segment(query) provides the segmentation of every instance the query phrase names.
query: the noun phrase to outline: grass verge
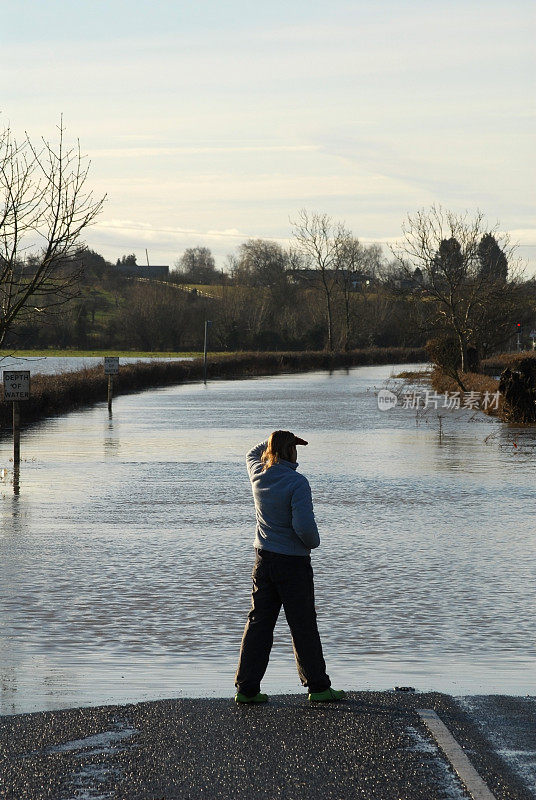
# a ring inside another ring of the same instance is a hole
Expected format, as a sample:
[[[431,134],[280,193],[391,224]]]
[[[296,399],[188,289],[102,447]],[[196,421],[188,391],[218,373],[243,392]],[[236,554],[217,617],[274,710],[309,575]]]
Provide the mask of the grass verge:
[[[463,373],[463,382],[468,392],[479,392],[482,396],[487,392],[491,395],[495,394],[498,390],[499,381],[487,375],[479,373]],[[456,382],[451,378],[447,376],[437,367],[432,370],[431,377],[431,381],[434,391],[439,394],[459,392],[460,388]],[[482,411],[490,416],[501,417],[502,402],[503,400],[502,395],[499,399],[499,404],[497,409],[490,407],[495,404],[490,403],[486,409],[481,408]]]
[[[525,351],[519,352],[515,351],[498,354],[482,361],[482,369],[488,374],[497,375],[501,373],[505,368],[514,366],[516,362],[526,358],[536,358],[536,351]]]
[[[2,358],[13,357],[21,358],[40,357],[59,357],[74,358],[116,356],[127,358],[171,358],[202,357],[202,352],[167,352],[104,350],[61,350],[47,349],[40,350],[0,351],[0,368]]]

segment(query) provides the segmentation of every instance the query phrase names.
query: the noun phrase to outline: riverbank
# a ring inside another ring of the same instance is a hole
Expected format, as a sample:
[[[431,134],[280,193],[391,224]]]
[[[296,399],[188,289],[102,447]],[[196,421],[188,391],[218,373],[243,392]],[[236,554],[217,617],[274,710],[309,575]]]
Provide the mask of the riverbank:
[[[527,358],[532,358],[536,359],[536,351],[530,350],[532,351],[524,351],[520,352],[514,351],[498,354],[483,360],[481,366],[484,373],[488,375],[495,376],[499,375],[507,367],[513,367],[518,362]]]
[[[217,354],[208,359],[208,379],[224,378],[235,379],[290,373],[336,369],[355,366],[397,363],[414,363],[427,361],[425,350],[421,348],[369,348],[361,350],[334,353],[320,352],[308,352]],[[74,409],[105,401],[107,396],[107,378],[104,374],[103,366],[73,372],[50,375],[32,375],[30,400],[24,401],[21,422],[26,425],[44,418],[69,412]],[[203,379],[203,359],[197,357],[191,361],[169,361],[132,364],[121,366],[119,375],[114,378],[114,395],[124,394]],[[0,404],[0,428],[8,428],[11,424],[11,403]]]
[[[180,353],[168,351],[117,350],[119,349],[99,350],[57,349],[49,348],[51,349],[38,349],[18,350],[15,352],[8,350],[0,350],[0,366],[3,358],[9,358],[13,357],[24,358],[56,358],[60,357],[65,358],[103,358],[109,356],[115,356],[121,358],[156,358],[175,359],[197,357],[203,356],[201,351],[185,351]]]
[[[498,380],[488,375],[480,373],[471,373],[469,372],[462,375],[463,383],[467,392],[474,392],[478,396],[483,397],[486,393],[491,396],[498,392],[499,382]],[[435,367],[430,374],[430,380],[433,390],[440,394],[451,394],[460,392],[460,387],[453,378],[443,373],[439,367]],[[498,404],[491,403],[486,406],[481,408],[482,412],[487,414],[488,416],[501,417],[503,399],[500,395]]]
[[[105,798],[112,800],[153,800],[197,798],[228,800],[271,800],[275,798],[333,800],[362,797],[371,800],[464,800],[466,772],[459,779],[450,761],[431,734],[419,711],[432,708],[466,754],[497,800],[531,800],[532,768],[519,769],[499,747],[504,743],[520,758],[536,748],[536,706],[532,699],[500,697],[455,698],[437,693],[407,694],[396,692],[350,692],[345,703],[310,705],[305,694],[276,696],[263,706],[238,706],[230,699],[175,699],[131,705],[73,709],[3,717],[0,721],[0,765],[3,783],[0,795],[4,800],[57,800],[68,797]],[[496,741],[497,730],[504,739]]]
[[[481,372],[475,373],[471,372],[463,373],[462,377],[463,383],[467,392],[473,392],[483,396],[487,393],[490,397],[499,391],[499,381],[498,376],[508,367],[515,369],[517,363],[525,359],[536,359],[536,354],[533,350],[527,352],[509,352],[496,355],[482,361],[481,366]],[[439,394],[459,392],[461,388],[454,379],[444,373],[437,365],[430,374],[430,381],[433,388]],[[493,416],[505,420],[504,398],[500,394],[498,404],[492,403],[481,410],[489,416]]]

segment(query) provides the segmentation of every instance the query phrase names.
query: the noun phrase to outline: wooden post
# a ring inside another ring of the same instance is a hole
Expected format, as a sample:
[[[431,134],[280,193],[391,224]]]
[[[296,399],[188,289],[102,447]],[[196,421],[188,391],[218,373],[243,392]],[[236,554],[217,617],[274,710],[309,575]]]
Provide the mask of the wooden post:
[[[13,490],[15,495],[18,496],[20,493],[20,467],[18,463],[14,468],[13,475]]]
[[[204,350],[203,373],[203,377],[205,386],[207,382],[207,322],[205,319],[204,334]]]
[[[108,377],[108,410],[111,414],[112,409],[113,389],[113,375],[109,374]]]
[[[212,324],[210,320],[205,320],[204,333],[204,350],[203,373],[203,377],[205,386],[207,382],[207,351],[208,331],[208,327]]]
[[[13,431],[14,453],[14,457],[13,461],[14,465],[13,476],[13,488],[15,496],[20,494],[20,406],[18,401],[13,401]]]
[[[18,401],[13,401],[13,431],[14,453],[14,467],[19,467],[20,463],[20,407]]]

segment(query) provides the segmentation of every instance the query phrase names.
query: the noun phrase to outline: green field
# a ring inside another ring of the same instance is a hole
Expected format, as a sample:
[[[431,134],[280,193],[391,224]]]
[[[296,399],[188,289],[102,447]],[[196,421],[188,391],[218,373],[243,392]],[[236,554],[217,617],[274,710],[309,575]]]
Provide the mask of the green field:
[[[78,358],[89,357],[97,357],[114,356],[134,358],[165,358],[188,357],[200,357],[204,354],[200,352],[153,352],[133,351],[111,350],[67,350],[46,349],[42,350],[32,350],[0,351],[0,358],[7,357],[74,357]]]
[[[0,359],[7,357],[62,357],[77,358],[92,357],[103,358],[106,356],[116,356],[122,358],[180,358],[182,357],[203,358],[203,352],[190,351],[186,352],[143,351],[121,350],[89,350],[31,349],[26,350],[0,350]],[[236,351],[217,352],[218,357],[226,357],[239,355]],[[215,354],[214,352],[210,352],[212,358]]]

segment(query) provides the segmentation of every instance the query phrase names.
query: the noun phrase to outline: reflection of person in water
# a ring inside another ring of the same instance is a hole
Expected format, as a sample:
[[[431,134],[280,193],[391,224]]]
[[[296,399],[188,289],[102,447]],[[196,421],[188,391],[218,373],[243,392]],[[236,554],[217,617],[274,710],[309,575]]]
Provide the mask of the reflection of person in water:
[[[269,698],[260,692],[260,684],[266,670],[273,641],[273,632],[282,604],[291,632],[298,673],[302,684],[308,687],[310,701],[331,701],[343,699],[345,692],[332,689],[325,663],[317,626],[310,550],[319,546],[320,540],[314,516],[310,487],[306,477],[297,472],[297,445],[307,445],[306,441],[287,431],[273,431],[267,441],[254,447],[245,457],[252,486],[257,520],[255,541],[256,559],[253,571],[252,605],[244,631],[235,683],[237,690],[235,700],[240,703],[263,703]]]

